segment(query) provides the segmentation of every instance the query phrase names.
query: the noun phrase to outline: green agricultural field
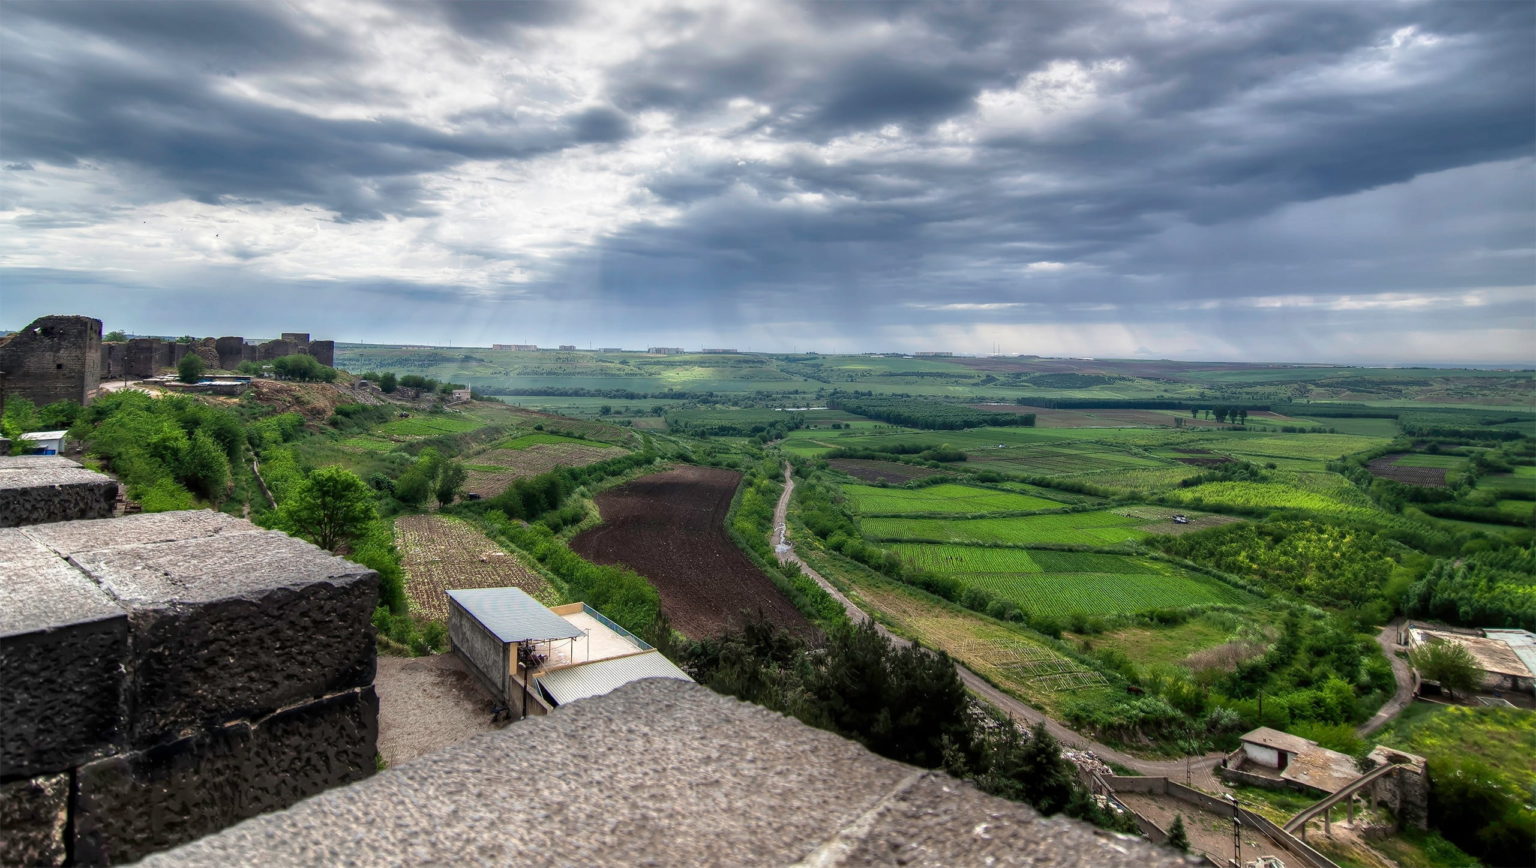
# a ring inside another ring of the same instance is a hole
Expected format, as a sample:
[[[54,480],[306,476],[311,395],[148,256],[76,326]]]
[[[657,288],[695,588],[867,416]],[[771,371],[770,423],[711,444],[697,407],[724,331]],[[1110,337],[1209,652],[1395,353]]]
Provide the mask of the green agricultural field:
[[[1396,436],[1399,431],[1397,420],[1381,418],[1360,418],[1340,417],[1334,418],[1314,417],[1305,419],[1325,427],[1332,428],[1341,433],[1385,438],[1389,439]]]
[[[1366,515],[1379,513],[1378,509],[1343,477],[1327,472],[1280,473],[1274,482],[1217,482],[1169,491],[1166,496],[1173,501],[1204,509],[1220,510],[1224,508],[1253,509],[1286,509],[1309,510],[1332,515]]]
[[[394,436],[431,436],[466,433],[484,427],[485,423],[476,419],[459,416],[435,415],[419,415],[389,422],[376,429],[377,433]]]
[[[604,443],[559,435],[540,432],[522,435],[510,438],[498,444],[494,448],[517,450],[527,449],[532,446],[543,444],[553,445],[560,444],[572,444],[602,448],[611,448],[612,444]]]
[[[1209,578],[1151,559],[1101,553],[989,548],[974,546],[907,544],[894,548],[903,558],[924,567],[956,578],[967,585],[983,589],[1001,599],[1012,601],[1030,613],[1106,615],[1131,614],[1155,609],[1210,604],[1242,605],[1253,601],[1254,597]]]
[[[876,514],[943,513],[971,514],[993,512],[1042,510],[1062,507],[1062,502],[1028,495],[953,484],[942,484],[911,490],[859,485],[845,485],[842,490],[850,499],[856,511],[865,515]]]
[[[870,518],[860,521],[864,531],[870,538],[888,540],[951,540],[957,542],[1003,543],[1020,545],[1041,544],[1057,544],[1103,546],[1143,538],[1149,534],[1140,527],[1148,523],[1145,518],[1130,516],[1118,511],[1100,510],[1006,518],[950,519],[932,518]]]

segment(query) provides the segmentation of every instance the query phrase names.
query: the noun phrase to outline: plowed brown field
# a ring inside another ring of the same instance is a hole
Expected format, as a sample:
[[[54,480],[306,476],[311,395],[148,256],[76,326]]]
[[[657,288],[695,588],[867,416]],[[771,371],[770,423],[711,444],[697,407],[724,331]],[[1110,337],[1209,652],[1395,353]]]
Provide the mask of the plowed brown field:
[[[571,548],[594,563],[624,565],[646,576],[659,591],[663,610],[674,628],[696,639],[725,632],[740,624],[744,613],[760,611],[770,622],[808,637],[815,629],[774,584],[734,544],[722,526],[740,479],[740,473],[723,469],[687,466],[641,478],[598,495],[596,501],[604,523],[573,538]]]

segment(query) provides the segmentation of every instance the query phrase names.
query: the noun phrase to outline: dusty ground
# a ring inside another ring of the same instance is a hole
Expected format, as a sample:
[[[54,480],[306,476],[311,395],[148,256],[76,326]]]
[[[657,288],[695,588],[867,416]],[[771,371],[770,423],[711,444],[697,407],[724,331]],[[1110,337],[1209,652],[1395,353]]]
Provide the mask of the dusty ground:
[[[1234,850],[1232,820],[1228,817],[1205,811],[1194,805],[1168,796],[1145,794],[1122,793],[1115,795],[1118,799],[1165,830],[1172,825],[1175,815],[1182,816],[1191,845],[1191,850],[1208,854],[1224,864],[1232,858]],[[1241,835],[1242,860],[1244,864],[1262,855],[1278,856],[1287,866],[1298,866],[1307,864],[1300,857],[1248,827],[1243,827]]]
[[[885,482],[898,485],[917,479],[925,478],[935,475],[940,472],[929,468],[902,464],[898,462],[862,459],[833,459],[828,463],[832,468],[846,473],[862,481],[869,482]]]
[[[596,501],[604,523],[573,538],[571,549],[594,563],[624,565],[647,577],[657,589],[663,609],[675,629],[694,639],[726,632],[742,620],[743,612],[760,611],[770,622],[805,636],[814,635],[815,629],[778,588],[733,543],[722,525],[741,476],[738,472],[715,468],[687,466],[646,476],[598,495]]]
[[[385,761],[392,765],[459,743],[472,736],[499,727],[490,723],[494,704],[451,653],[417,658],[379,656],[375,687],[380,701],[378,749]]]

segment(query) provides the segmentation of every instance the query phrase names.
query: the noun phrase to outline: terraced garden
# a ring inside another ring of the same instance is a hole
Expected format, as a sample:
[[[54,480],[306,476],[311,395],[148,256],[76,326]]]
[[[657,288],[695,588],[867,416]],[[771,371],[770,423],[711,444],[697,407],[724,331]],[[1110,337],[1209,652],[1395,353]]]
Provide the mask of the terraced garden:
[[[626,454],[627,450],[610,445],[544,434],[534,434],[514,438],[465,458],[465,465],[468,475],[464,488],[465,493],[488,497],[500,494],[513,482],[519,479],[534,476],[562,467],[580,467]]]
[[[857,512],[868,515],[890,515],[920,513],[946,513],[969,514],[992,512],[1025,511],[1059,508],[1063,503],[1041,497],[956,484],[940,484],[918,489],[897,489],[858,485],[847,485],[842,487]]]
[[[422,619],[445,622],[448,614],[445,590],[490,587],[518,587],[547,604],[557,603],[555,592],[545,579],[480,531],[458,519],[435,515],[408,515],[395,520],[395,537],[406,576],[406,593],[411,614]]]

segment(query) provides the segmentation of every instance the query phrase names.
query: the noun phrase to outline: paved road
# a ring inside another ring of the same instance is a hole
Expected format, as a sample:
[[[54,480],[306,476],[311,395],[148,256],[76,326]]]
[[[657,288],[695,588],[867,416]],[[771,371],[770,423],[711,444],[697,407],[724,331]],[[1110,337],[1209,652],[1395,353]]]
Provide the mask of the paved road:
[[[956,672],[971,692],[1012,718],[1029,723],[1043,722],[1048,732],[1065,746],[1091,752],[1102,760],[1132,769],[1144,775],[1168,777],[1175,780],[1190,779],[1196,787],[1222,792],[1224,788],[1212,771],[1224,756],[1220,752],[1170,760],[1146,760],[1097,742],[1073,730],[992,685],[957,661]],[[784,468],[784,490],[776,506],[774,517],[774,545],[780,562],[793,562],[843,606],[849,618],[855,622],[872,621],[878,632],[901,646],[911,645],[909,641],[892,633],[857,606],[795,553],[787,538],[787,509],[795,484],[788,464]]]
[[[1417,677],[1409,663],[1394,653],[1397,648],[1397,637],[1404,624],[1404,619],[1398,618],[1383,627],[1376,640],[1391,665],[1396,683],[1396,691],[1392,699],[1382,706],[1374,716],[1356,729],[1359,736],[1367,736],[1377,731],[1409,705],[1413,700],[1418,686]]]

